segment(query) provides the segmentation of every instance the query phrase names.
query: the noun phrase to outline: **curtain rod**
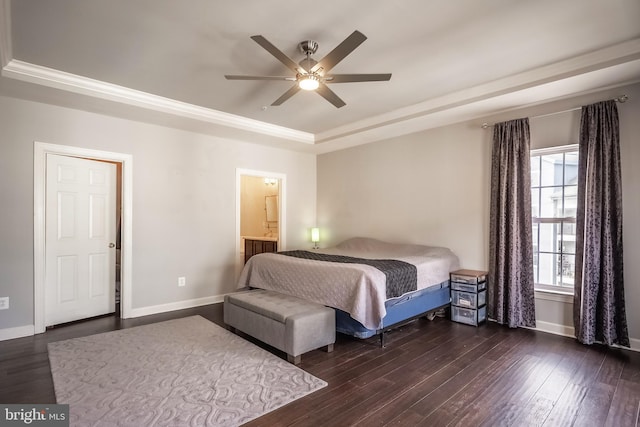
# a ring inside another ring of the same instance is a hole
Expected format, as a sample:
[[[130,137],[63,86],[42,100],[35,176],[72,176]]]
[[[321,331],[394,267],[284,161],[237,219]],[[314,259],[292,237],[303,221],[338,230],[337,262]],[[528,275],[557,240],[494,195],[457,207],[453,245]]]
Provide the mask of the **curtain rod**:
[[[549,113],[540,115],[532,116],[529,118],[538,118],[559,114],[564,113],[581,109],[583,107],[575,107],[577,108],[573,108],[565,110]],[[613,98],[614,101],[621,103],[625,103],[629,98],[626,94],[619,97]],[[486,129],[494,125],[485,122],[480,126],[484,129]]]

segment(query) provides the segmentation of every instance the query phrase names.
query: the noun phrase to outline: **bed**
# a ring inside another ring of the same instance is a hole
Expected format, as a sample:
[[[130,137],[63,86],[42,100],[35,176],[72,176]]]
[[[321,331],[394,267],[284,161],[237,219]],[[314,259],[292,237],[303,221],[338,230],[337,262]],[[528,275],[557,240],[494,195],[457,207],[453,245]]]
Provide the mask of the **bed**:
[[[459,260],[451,250],[446,248],[409,244],[395,244],[368,238],[357,237],[345,241],[333,247],[311,251],[288,251],[255,255],[247,261],[239,279],[238,287],[267,289],[323,304],[336,309],[336,331],[359,338],[367,338],[380,334],[381,345],[384,345],[384,333],[389,329],[450,304],[449,272],[459,268]]]

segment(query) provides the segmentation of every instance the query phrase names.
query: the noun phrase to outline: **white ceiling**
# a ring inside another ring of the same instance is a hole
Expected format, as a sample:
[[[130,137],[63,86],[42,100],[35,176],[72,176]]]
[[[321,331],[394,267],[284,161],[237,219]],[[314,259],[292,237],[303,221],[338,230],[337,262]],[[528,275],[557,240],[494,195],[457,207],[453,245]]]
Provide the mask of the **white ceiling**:
[[[5,94],[141,119],[152,119],[197,130],[269,143],[280,141],[327,151],[537,103],[640,81],[640,2],[636,0],[548,0],[526,1],[502,0],[439,0],[294,2],[281,0],[0,0],[0,52],[3,66],[0,90]],[[299,41],[313,39],[320,44],[315,58],[319,60],[356,29],[369,38],[334,68],[335,73],[394,73],[389,82],[335,84],[330,87],[348,104],[339,110],[317,94],[302,91],[279,107],[268,106],[292,85],[288,82],[227,81],[224,74],[289,75],[290,71],[249,37],[259,33],[297,62],[302,57],[296,48]]]

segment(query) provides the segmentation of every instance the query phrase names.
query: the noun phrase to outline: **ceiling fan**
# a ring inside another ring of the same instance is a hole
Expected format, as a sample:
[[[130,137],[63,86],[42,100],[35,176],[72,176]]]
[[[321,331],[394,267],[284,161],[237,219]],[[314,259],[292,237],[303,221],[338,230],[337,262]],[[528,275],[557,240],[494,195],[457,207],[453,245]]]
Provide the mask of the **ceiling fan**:
[[[295,62],[261,35],[251,36],[252,39],[295,73],[295,76],[260,76],[224,75],[227,80],[274,80],[295,81],[294,85],[270,105],[279,106],[295,94],[301,89],[310,91],[314,90],[337,108],[347,104],[335,94],[327,85],[333,83],[342,83],[376,81],[389,81],[392,73],[378,74],[328,74],[331,69],[367,39],[360,31],[355,31],[323,58],[319,62],[310,57],[317,51],[318,43],[312,40],[301,41],[298,46],[300,50],[306,56],[299,63]]]

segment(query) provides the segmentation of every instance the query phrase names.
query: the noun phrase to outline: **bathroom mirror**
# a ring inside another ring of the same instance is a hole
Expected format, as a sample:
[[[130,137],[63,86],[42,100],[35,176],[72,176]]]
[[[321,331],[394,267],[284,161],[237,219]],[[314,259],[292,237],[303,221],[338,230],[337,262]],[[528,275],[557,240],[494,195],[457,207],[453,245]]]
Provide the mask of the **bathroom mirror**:
[[[272,196],[265,196],[265,200],[266,222],[278,222],[278,198],[277,194]]]

